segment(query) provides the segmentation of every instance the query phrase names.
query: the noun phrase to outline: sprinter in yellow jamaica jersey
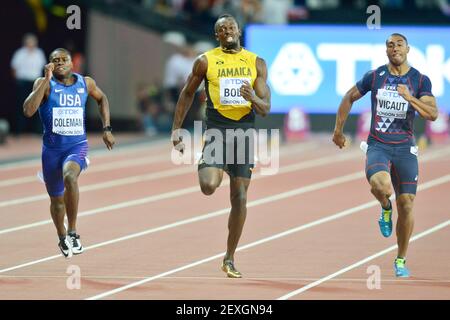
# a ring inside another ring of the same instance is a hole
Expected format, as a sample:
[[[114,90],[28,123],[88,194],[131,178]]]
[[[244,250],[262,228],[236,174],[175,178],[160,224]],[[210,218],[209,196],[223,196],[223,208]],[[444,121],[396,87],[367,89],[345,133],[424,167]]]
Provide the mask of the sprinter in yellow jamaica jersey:
[[[234,256],[243,228],[246,217],[247,192],[250,182],[254,161],[253,148],[255,113],[262,116],[267,115],[270,110],[270,90],[267,84],[267,68],[264,60],[260,58],[255,54],[242,48],[240,44],[241,31],[234,17],[230,15],[221,15],[214,26],[215,36],[221,45],[201,55],[195,61],[191,72],[178,100],[174,117],[172,138],[175,148],[181,152],[184,152],[184,145],[177,132],[181,126],[188,110],[192,104],[195,92],[204,79],[207,100],[205,142],[198,168],[199,181],[202,192],[206,195],[211,195],[220,185],[225,170],[230,177],[230,190],[231,210],[228,222],[229,231],[227,245],[227,250],[222,263],[222,269],[230,278],[242,278],[241,273],[234,267]]]

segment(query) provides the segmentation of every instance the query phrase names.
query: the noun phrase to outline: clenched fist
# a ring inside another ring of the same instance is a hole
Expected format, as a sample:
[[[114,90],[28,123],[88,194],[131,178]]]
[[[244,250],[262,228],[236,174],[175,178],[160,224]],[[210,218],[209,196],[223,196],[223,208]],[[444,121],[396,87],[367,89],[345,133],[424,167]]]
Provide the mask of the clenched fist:
[[[44,72],[45,70],[45,76],[46,80],[50,80],[52,77],[54,68],[55,68],[53,63],[47,63],[49,64],[45,65]]]

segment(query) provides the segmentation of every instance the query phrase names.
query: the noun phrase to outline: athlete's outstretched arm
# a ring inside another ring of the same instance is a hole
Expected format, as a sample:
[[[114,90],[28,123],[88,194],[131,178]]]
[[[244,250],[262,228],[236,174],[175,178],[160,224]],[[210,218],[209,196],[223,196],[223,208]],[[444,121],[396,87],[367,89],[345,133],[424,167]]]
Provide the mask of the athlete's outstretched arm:
[[[41,104],[45,98],[49,95],[50,81],[54,67],[54,63],[50,63],[45,66],[45,77],[43,78],[41,77],[36,79],[33,86],[33,90],[24,102],[23,107],[23,112],[26,117],[32,117],[38,109]]]
[[[436,103],[435,97],[431,96],[423,96],[419,98],[419,99],[411,95],[407,87],[403,84],[399,84],[397,88],[399,94],[419,113],[424,119],[434,121],[437,119],[438,113],[438,109]]]
[[[200,55],[194,62],[192,71],[189,76],[186,83],[181,92],[178,100],[176,105],[172,129],[174,131],[180,128],[183,122],[186,115],[192,104],[195,94],[201,83],[205,77],[207,72],[208,63],[207,59],[204,55]],[[176,144],[174,140],[174,146]]]
[[[333,137],[333,141],[339,148],[343,148],[345,146],[346,138],[343,133],[343,129],[349,113],[354,102],[362,97],[355,84],[344,96],[341,102],[336,116],[336,120]]]
[[[91,97],[95,99],[99,107],[100,114],[103,126],[103,128],[110,126],[110,115],[109,102],[106,96],[102,90],[98,87],[93,79],[89,77],[85,77],[86,84],[88,89],[88,93]],[[103,140],[108,149],[111,150],[115,142],[114,136],[113,136],[111,131],[103,131]]]
[[[269,112],[271,107],[271,94],[269,86],[267,84],[267,69],[265,61],[257,56],[256,64],[257,72],[257,76],[254,82],[253,89],[248,82],[242,86],[240,90],[241,95],[246,100],[251,102],[252,106],[256,113],[262,116],[266,116]]]

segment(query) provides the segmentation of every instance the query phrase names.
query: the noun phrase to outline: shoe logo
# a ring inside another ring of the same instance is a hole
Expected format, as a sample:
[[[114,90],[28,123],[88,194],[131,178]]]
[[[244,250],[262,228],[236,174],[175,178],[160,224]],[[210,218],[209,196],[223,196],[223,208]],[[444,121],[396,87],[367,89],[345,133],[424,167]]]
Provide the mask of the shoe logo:
[[[58,92],[64,91],[63,90],[65,89],[55,89],[56,94]]]

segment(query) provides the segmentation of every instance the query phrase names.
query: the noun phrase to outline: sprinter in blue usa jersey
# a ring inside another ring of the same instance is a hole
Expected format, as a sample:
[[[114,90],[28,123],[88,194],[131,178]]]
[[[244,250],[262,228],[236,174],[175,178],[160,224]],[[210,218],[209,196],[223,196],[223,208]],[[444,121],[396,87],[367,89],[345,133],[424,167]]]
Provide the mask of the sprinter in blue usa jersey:
[[[415,142],[413,121],[416,113],[427,120],[435,121],[438,113],[435,99],[431,91],[431,84],[430,79],[408,64],[407,55],[410,49],[406,38],[403,34],[394,33],[386,41],[386,51],[389,63],[369,72],[348,91],[343,98],[337,113],[333,141],[339,148],[345,147],[346,139],[343,133],[344,124],[346,120],[353,103],[370,91],[371,95],[372,115],[370,132],[367,142],[368,146],[366,154],[366,176],[370,184],[372,193],[381,204],[381,213],[378,222],[383,237],[389,237],[392,232],[392,207],[390,199],[392,192],[391,184],[395,192],[398,215],[396,230],[398,249],[397,256],[394,262],[395,275],[399,277],[409,277],[409,271],[405,264],[409,240],[413,231],[414,221],[412,210],[418,182],[418,149]]]
[[[45,77],[36,79],[32,92],[25,101],[23,107],[25,116],[30,117],[38,111],[44,128],[42,152],[42,160],[43,176],[50,199],[50,211],[59,239],[58,245],[62,253],[66,258],[70,258],[73,254],[81,254],[83,250],[76,227],[79,197],[78,178],[81,171],[87,168],[87,157],[88,146],[86,134],[85,119],[86,112],[85,107],[88,96],[94,97],[99,106],[101,119],[103,123],[103,140],[110,151],[115,143],[110,123],[110,116],[108,99],[92,78],[73,73],[71,55],[66,49],[57,48],[49,56],[50,63],[45,66]],[[68,222],[68,231],[63,223],[65,214],[67,214]]]

